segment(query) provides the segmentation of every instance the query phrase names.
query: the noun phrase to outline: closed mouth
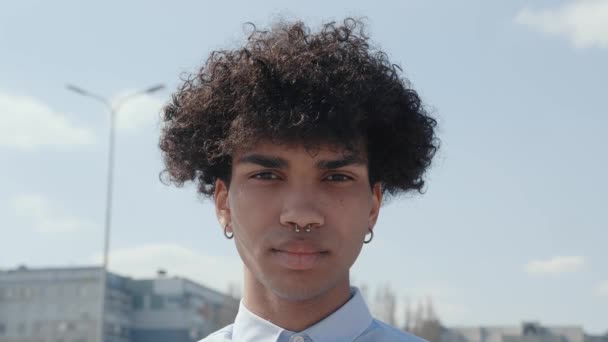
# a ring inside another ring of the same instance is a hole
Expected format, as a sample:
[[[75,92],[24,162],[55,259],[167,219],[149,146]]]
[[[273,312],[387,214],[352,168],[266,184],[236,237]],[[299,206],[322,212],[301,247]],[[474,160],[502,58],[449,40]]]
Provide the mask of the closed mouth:
[[[299,250],[297,252],[287,250],[287,251],[273,248],[271,251],[274,259],[278,264],[287,269],[294,271],[303,271],[312,269],[318,267],[329,253],[329,251],[309,251],[303,252]]]

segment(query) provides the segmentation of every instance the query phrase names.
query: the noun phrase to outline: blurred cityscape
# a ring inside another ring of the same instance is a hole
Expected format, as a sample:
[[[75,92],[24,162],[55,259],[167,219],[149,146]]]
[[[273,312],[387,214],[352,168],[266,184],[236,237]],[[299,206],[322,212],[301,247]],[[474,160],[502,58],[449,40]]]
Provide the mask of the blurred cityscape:
[[[233,322],[239,306],[238,291],[220,292],[184,278],[169,276],[165,270],[159,270],[153,279],[136,279],[109,272],[106,278],[104,322],[104,342],[154,342],[158,341],[187,342],[198,341],[214,331]],[[21,266],[10,270],[0,270],[0,342],[99,342],[100,332],[102,267],[30,268]],[[580,325],[546,326],[538,322],[525,322],[508,326],[484,326],[454,327],[444,326],[436,314],[430,299],[413,310],[408,304],[402,323],[396,320],[396,294],[387,286],[377,292],[373,301],[368,298],[367,289],[364,285],[360,288],[377,318],[433,342],[608,342],[608,331],[603,335],[588,335]]]
[[[162,269],[154,279],[134,279],[109,272],[107,276],[104,321],[104,342],[140,342],[171,341],[175,342],[198,341],[210,333],[232,322],[238,309],[239,300],[186,279],[177,277],[168,277]],[[0,271],[0,342],[99,342],[100,331],[102,267],[95,267],[30,269],[23,266],[13,270]]]

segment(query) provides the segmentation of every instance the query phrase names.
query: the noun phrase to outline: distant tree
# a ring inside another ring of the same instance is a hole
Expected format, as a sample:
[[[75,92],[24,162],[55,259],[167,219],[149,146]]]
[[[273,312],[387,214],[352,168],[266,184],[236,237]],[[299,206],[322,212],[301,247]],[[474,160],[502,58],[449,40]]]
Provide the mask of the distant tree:
[[[387,323],[393,326],[396,325],[396,317],[397,299],[396,295],[391,289],[387,283],[385,290],[385,308],[387,320]]]
[[[241,297],[241,286],[239,283],[235,282],[229,282],[227,288],[227,294],[232,297],[238,299],[242,298]]]
[[[443,332],[443,328],[441,324],[438,320],[424,320],[420,325],[415,328],[414,334],[430,342],[440,342],[442,333]]]
[[[419,300],[413,322],[408,330],[410,332],[430,342],[440,342],[442,333],[444,329],[440,321],[437,317],[430,297],[427,296],[426,305]]]
[[[413,325],[412,318],[411,302],[409,298],[405,298],[404,311],[404,322],[402,328],[402,330],[407,331],[411,331]]]
[[[366,303],[369,303],[369,299],[368,286],[365,284],[361,284],[359,288],[361,294]]]
[[[397,298],[395,293],[388,284],[377,288],[373,307],[375,315],[377,318],[391,325],[396,325],[396,320]]]
[[[425,314],[425,318],[428,320],[433,320],[437,318],[435,312],[432,301],[432,298],[429,296],[427,296],[426,299]]]

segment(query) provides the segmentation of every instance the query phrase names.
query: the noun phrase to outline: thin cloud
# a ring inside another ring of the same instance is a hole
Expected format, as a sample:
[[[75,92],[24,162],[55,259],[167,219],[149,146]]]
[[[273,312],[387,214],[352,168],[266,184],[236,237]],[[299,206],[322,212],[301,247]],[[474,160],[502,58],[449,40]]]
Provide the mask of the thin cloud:
[[[575,47],[582,48],[596,47],[603,48],[608,48],[608,5],[608,1],[604,0],[570,0],[570,1],[553,8],[538,9],[524,8],[516,15],[515,22],[534,30],[546,34],[560,36],[567,38]]]
[[[135,130],[147,126],[153,126],[159,122],[159,115],[164,104],[162,100],[148,94],[142,94],[127,100],[120,107],[116,117],[117,128],[124,130]],[[126,96],[133,93],[132,91],[126,91],[113,98],[112,103],[118,103]]]
[[[34,231],[41,233],[50,234],[72,233],[77,232],[96,229],[96,225],[92,222],[75,217],[67,214],[58,208],[48,199],[42,195],[38,194],[23,194],[13,198],[12,204],[15,214],[19,217],[28,221]]]
[[[550,259],[542,260],[534,260],[525,265],[524,270],[531,275],[556,275],[575,272],[582,270],[586,264],[585,258],[581,256],[557,256]]]
[[[86,128],[77,126],[72,123],[63,115],[54,111],[46,104],[32,97],[13,95],[0,92],[0,112],[1,116],[0,125],[0,147],[23,149],[33,149],[46,146],[59,147],[86,145],[94,142],[94,135],[92,131]]]
[[[160,243],[137,246],[130,248],[111,250],[109,258],[109,269],[123,275],[142,278],[150,278],[155,277],[157,270],[162,269],[166,270],[170,276],[178,276],[190,279],[224,292],[230,284],[240,283],[242,273],[242,266],[238,258],[231,258],[216,256],[210,256],[177,244],[169,243]],[[90,258],[90,262],[100,263],[102,259],[99,253]]]
[[[597,286],[596,291],[595,290],[597,296],[604,297],[608,297],[608,279],[602,282]]]

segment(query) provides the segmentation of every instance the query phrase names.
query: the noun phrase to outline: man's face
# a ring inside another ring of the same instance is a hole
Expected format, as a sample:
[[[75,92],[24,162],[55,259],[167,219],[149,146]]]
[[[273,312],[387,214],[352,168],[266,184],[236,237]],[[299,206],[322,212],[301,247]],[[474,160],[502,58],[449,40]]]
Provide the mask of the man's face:
[[[232,231],[237,249],[247,269],[259,284],[281,298],[293,300],[303,300],[316,297],[344,282],[348,283],[349,270],[359,254],[366,234],[375,225],[382,197],[380,186],[376,185],[372,188],[369,183],[367,161],[359,156],[345,155],[343,150],[323,146],[313,155],[301,146],[274,145],[269,143],[259,143],[254,148],[238,152],[233,157],[232,173],[229,190],[222,181],[217,181],[215,197],[217,214],[223,224],[229,223],[228,229]],[[301,231],[295,232],[296,223]],[[311,232],[304,230],[309,225]]]

